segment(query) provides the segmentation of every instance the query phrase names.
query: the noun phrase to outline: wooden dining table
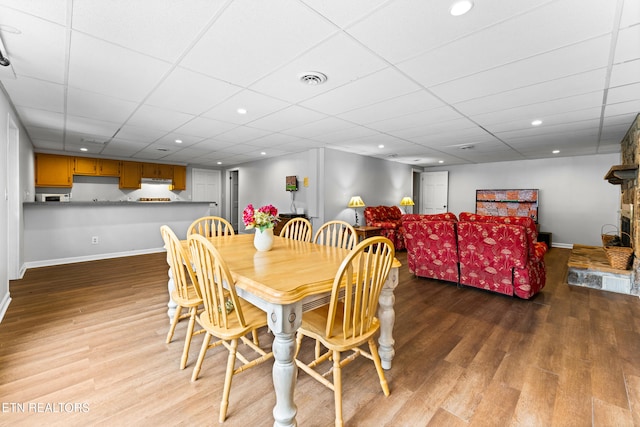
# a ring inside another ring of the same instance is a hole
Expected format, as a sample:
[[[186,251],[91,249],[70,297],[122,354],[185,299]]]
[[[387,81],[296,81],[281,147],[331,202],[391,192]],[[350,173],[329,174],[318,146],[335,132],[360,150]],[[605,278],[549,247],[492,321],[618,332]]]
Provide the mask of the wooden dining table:
[[[253,234],[239,234],[228,236],[220,236],[209,238],[226,262],[235,282],[238,295],[266,312],[269,327],[274,336],[272,346],[274,361],[272,373],[277,405],[273,409],[274,426],[296,426],[297,408],[293,399],[297,373],[297,369],[294,359],[296,343],[295,334],[301,323],[303,312],[328,303],[334,278],[341,263],[349,251],[344,249],[293,240],[275,236],[274,248],[265,252],[256,251],[253,245]],[[395,319],[393,292],[398,283],[399,262],[395,259],[379,298],[378,317],[380,321],[379,352],[383,368],[390,369],[395,352],[392,332]],[[177,306],[170,298],[168,314],[171,320]],[[173,289],[172,274],[169,270],[169,296]],[[187,245],[186,239],[182,244]]]

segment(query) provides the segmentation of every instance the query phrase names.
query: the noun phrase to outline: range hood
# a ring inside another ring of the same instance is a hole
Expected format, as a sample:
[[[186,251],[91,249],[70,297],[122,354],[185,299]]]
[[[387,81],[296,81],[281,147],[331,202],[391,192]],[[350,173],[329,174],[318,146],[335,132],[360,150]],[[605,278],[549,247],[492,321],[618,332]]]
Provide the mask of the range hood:
[[[612,166],[605,176],[604,179],[615,185],[621,185],[624,181],[635,180],[637,177],[638,165],[615,165],[617,166]]]
[[[147,184],[157,184],[170,185],[174,182],[170,179],[156,178],[142,178],[140,183]]]

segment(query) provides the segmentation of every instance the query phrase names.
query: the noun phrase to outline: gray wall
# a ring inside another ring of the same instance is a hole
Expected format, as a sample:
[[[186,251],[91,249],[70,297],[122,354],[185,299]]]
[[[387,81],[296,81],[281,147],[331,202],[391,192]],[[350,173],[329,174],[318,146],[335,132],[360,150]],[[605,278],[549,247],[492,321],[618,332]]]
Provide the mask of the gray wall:
[[[538,188],[540,200],[539,222],[541,231],[553,232],[553,245],[569,247],[573,244],[601,246],[600,230],[603,224],[619,224],[620,196],[620,186],[610,184],[603,179],[610,167],[620,163],[620,154],[605,154],[590,156],[566,157],[550,159],[504,162],[431,168],[425,171],[449,170],[449,211],[458,214],[463,211],[475,212],[475,193],[476,189]]]
[[[398,204],[403,196],[411,194],[412,182],[412,166],[330,149],[310,149],[309,151],[241,165],[237,168],[239,179],[239,215],[241,219],[242,210],[250,203],[257,207],[272,203],[282,214],[294,211],[291,205],[291,192],[285,191],[285,176],[296,175],[299,181],[299,191],[293,192],[295,208],[303,208],[312,221],[314,230],[327,220],[340,219],[353,223],[355,219],[353,210],[346,206],[353,195],[360,195],[368,206]],[[303,187],[304,177],[308,177],[309,187]],[[362,224],[362,209],[358,209]],[[244,229],[244,225],[238,225],[241,233]]]

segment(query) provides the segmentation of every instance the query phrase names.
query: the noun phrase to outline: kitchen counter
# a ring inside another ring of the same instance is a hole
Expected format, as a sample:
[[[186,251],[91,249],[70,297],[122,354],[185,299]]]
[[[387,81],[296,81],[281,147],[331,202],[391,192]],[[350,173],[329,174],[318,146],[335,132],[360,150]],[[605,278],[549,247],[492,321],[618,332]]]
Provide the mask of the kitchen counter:
[[[175,205],[186,204],[190,205],[201,204],[209,204],[214,202],[190,201],[103,201],[97,200],[99,201],[82,201],[60,202],[24,202],[23,206],[112,206],[145,205]]]
[[[211,202],[175,201],[72,201],[70,202],[23,202],[25,255],[25,263],[28,268],[157,252],[164,251],[160,230],[161,225],[169,225],[179,237],[185,238],[188,227],[194,220],[211,214]]]

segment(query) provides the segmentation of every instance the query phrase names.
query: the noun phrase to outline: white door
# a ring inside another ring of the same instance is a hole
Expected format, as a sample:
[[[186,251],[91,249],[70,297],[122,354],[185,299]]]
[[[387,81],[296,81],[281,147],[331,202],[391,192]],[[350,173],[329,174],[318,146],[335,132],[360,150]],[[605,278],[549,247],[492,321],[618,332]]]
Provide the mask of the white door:
[[[221,172],[216,170],[198,169],[193,168],[192,171],[192,201],[206,201],[210,202],[210,215],[215,216],[220,216],[221,188],[220,184],[221,178]]]
[[[431,214],[444,213],[448,211],[448,171],[440,171],[436,172],[425,172],[421,174],[421,205],[420,212],[426,214]]]

